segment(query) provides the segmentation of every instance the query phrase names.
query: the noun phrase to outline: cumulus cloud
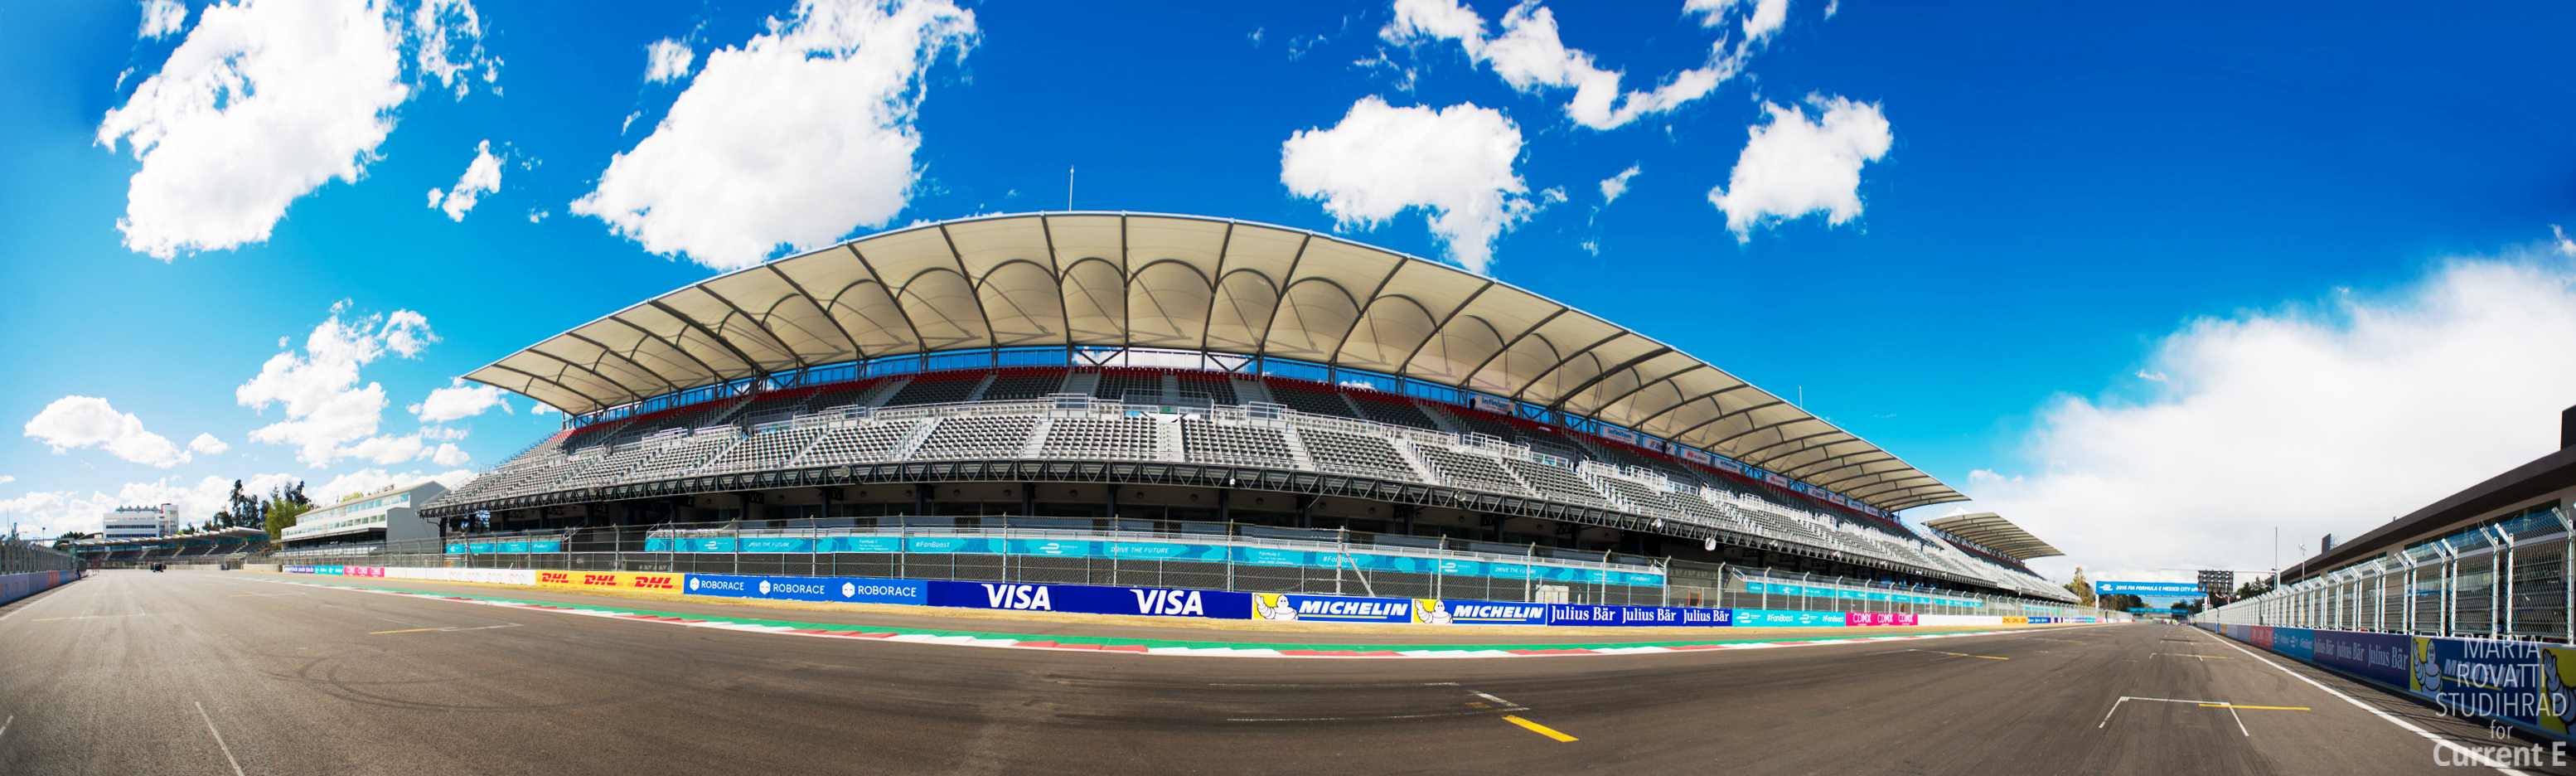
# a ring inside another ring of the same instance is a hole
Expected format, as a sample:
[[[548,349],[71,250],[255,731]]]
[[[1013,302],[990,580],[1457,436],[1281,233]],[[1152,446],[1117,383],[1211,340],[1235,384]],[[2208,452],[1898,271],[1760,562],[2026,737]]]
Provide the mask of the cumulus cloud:
[[[181,251],[219,250],[266,240],[290,203],[333,179],[355,183],[395,124],[393,110],[411,97],[403,54],[407,40],[419,51],[419,70],[450,83],[471,64],[453,61],[450,54],[479,54],[480,27],[463,0],[428,0],[407,26],[397,6],[356,0],[211,5],[160,69],[141,83],[124,105],[106,112],[94,140],[112,151],[123,141],[141,165],[129,181],[127,213],[117,223],[126,248],[168,260]]]
[[[1282,181],[1295,196],[1318,199],[1344,228],[1372,228],[1411,208],[1428,210],[1430,229],[1446,244],[1457,263],[1480,274],[1488,269],[1492,240],[1539,208],[1513,167],[1523,145],[1519,127],[1496,110],[1465,103],[1442,109],[1391,106],[1373,95],[1359,100],[1335,127],[1300,130],[1282,145]]]
[[[504,393],[500,388],[483,385],[467,385],[462,378],[452,378],[450,386],[432,390],[423,402],[409,405],[406,409],[424,423],[436,423],[476,416],[498,405],[506,414],[512,411],[503,399]]]
[[[545,415],[559,412],[559,410],[541,402],[533,402],[530,411],[532,415]]]
[[[137,36],[144,39],[155,39],[179,32],[185,25],[187,10],[185,6],[175,0],[145,0],[142,4],[142,22]]]
[[[461,466],[471,461],[470,456],[452,443],[441,443],[431,458],[432,462],[440,466],[452,467]]]
[[[1786,24],[1789,0],[1685,0],[1685,15],[1699,14],[1703,25],[1712,28],[1722,26],[1736,8],[1743,8],[1745,12],[1740,23],[1745,42],[1756,44],[1766,40]],[[1826,15],[1831,16],[1833,11],[1830,7]]]
[[[76,491],[29,491],[13,499],[0,500],[0,511],[23,518],[22,533],[46,537],[75,530],[90,534],[102,530],[104,515],[121,506],[172,504],[178,508],[183,522],[200,523],[229,507],[228,499],[234,480],[225,477],[206,476],[191,484],[181,484],[167,477],[150,482],[124,484],[113,494],[95,491],[84,497]],[[245,492],[265,494],[298,479],[287,474],[262,474],[243,478]]]
[[[1892,146],[1892,127],[1875,103],[1857,103],[1840,97],[1811,96],[1806,102],[1820,113],[1812,122],[1801,108],[1765,102],[1769,123],[1748,126],[1749,139],[1736,162],[1727,185],[1709,191],[1709,201],[1726,214],[1728,226],[1741,241],[1749,241],[1752,229],[1774,221],[1792,219],[1819,212],[1827,213],[1830,224],[1840,225],[1861,214],[1863,206],[1858,190],[1862,165],[1882,159]]]
[[[229,445],[209,433],[202,433],[189,443],[188,448],[193,452],[211,455],[217,455],[229,450]]]
[[[1650,91],[1622,91],[1623,71],[1599,67],[1589,53],[1564,46],[1551,10],[1534,2],[1524,2],[1507,11],[1501,21],[1502,34],[1488,38],[1484,19],[1455,0],[1395,0],[1394,19],[1379,31],[1380,39],[1398,45],[1411,46],[1455,40],[1471,61],[1487,66],[1515,90],[1533,94],[1552,89],[1573,89],[1575,93],[1563,110],[1570,119],[1591,129],[1604,130],[1623,126],[1643,116],[1670,111],[1708,94],[1741,71],[1743,46],[1730,51],[1723,40],[1712,46],[1704,66],[1676,72]]]
[[[2324,533],[2349,538],[2558,448],[2558,414],[2576,393],[2576,362],[2553,356],[2576,351],[2576,267],[2544,250],[2501,258],[2463,259],[2440,266],[2413,285],[2374,297],[2344,291],[2322,302],[2192,320],[2154,345],[2145,371],[2166,377],[2141,398],[2060,396],[2042,408],[2020,454],[2026,464],[1973,471],[1965,490],[1978,501],[2071,554],[2045,561],[2056,575],[2080,563],[2092,578],[2188,580],[2187,572],[2158,572],[2164,568],[2269,569],[2273,528],[2281,529],[2281,564],[2297,562],[2296,543],[2314,549]]]
[[[165,469],[190,460],[191,456],[164,437],[147,431],[137,416],[116,411],[105,398],[66,396],[51,403],[24,425],[24,435],[48,445],[56,455],[75,449],[97,446],[120,459]]]
[[[501,159],[491,153],[489,140],[478,142],[476,154],[453,187],[444,192],[432,188],[428,193],[429,207],[442,210],[452,220],[460,222],[477,203],[481,196],[497,192],[500,186],[502,171]]]
[[[1622,196],[1628,189],[1630,180],[1641,173],[1641,166],[1633,165],[1620,173],[1599,183],[1599,190],[1603,198],[1603,205],[1606,206]]]
[[[687,77],[693,65],[695,56],[694,51],[686,44],[674,39],[665,38],[654,42],[648,48],[646,81],[652,83],[676,81]]]
[[[485,83],[497,82],[500,60],[485,53],[481,43],[483,32],[477,11],[467,0],[423,0],[412,14],[410,32],[416,47],[416,66],[425,77],[436,78],[460,100],[470,92],[473,80],[469,72],[479,69]]]
[[[370,382],[360,388],[360,368],[389,354],[409,358],[437,339],[425,317],[409,310],[342,321],[349,303],[342,301],[306,339],[304,353],[281,352],[267,361],[259,374],[236,389],[237,404],[264,411],[272,403],[282,404],[286,419],[250,432],[251,441],[297,447],[297,459],[319,469],[343,457],[358,457],[386,464],[403,459],[388,457],[407,448],[397,438],[375,437],[387,401],[381,384]],[[408,439],[408,455],[419,455],[422,445],[415,434]]]
[[[476,475],[471,470],[457,469],[433,474],[417,471],[390,473],[382,469],[364,469],[337,476],[329,481],[307,489],[308,494],[320,500],[333,500],[352,493],[361,494],[372,493],[394,487],[408,486],[426,481],[436,481],[451,489],[471,481]]]
[[[944,0],[800,0],[787,19],[770,18],[767,30],[741,47],[716,49],[655,130],[630,152],[615,155],[593,191],[571,204],[570,212],[596,217],[657,255],[680,256],[715,269],[731,269],[757,264],[783,245],[795,250],[827,243],[863,225],[884,225],[905,208],[918,178],[913,156],[922,141],[913,124],[927,91],[925,72],[943,52],[962,58],[979,37],[974,15]]]

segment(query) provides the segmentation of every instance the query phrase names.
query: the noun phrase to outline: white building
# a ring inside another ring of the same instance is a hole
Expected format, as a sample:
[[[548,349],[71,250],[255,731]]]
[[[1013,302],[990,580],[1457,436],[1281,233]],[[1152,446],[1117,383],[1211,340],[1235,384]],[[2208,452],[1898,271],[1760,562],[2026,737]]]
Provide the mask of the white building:
[[[178,510],[173,503],[156,506],[132,506],[120,507],[105,516],[103,539],[153,538],[175,535],[179,528]]]
[[[287,547],[305,547],[352,542],[381,542],[390,540],[433,539],[439,535],[436,525],[419,517],[417,508],[445,493],[447,488],[435,481],[424,481],[418,484],[384,490],[316,508],[300,516],[295,525],[282,530],[280,538]]]

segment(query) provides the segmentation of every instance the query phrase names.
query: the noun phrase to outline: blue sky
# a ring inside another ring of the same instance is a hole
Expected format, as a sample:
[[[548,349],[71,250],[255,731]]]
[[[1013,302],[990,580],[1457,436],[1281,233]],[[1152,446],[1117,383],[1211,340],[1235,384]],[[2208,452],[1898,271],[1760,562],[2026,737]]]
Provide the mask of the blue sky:
[[[1070,166],[1074,208],[1207,214],[1310,228],[1468,265],[1646,332],[1805,404],[2054,540],[2078,563],[2146,576],[2178,566],[2269,567],[2269,535],[2352,534],[2555,447],[2555,410],[2576,401],[2576,300],[2560,225],[2576,225],[2576,99],[2565,6],[1928,4],[1877,2],[1170,4],[766,2],[624,3],[612,14],[551,4],[430,0],[381,8],[263,1],[2,4],[0,171],[2,322],[0,415],[28,425],[0,451],[0,510],[37,531],[76,529],[116,502],[207,503],[207,478],[365,486],[492,465],[556,426],[521,398],[449,392],[427,420],[409,410],[468,370],[587,319],[765,255],[923,220],[1065,207]],[[423,193],[460,188],[480,149],[490,155],[468,208]],[[308,342],[326,321],[370,322],[330,350]]]

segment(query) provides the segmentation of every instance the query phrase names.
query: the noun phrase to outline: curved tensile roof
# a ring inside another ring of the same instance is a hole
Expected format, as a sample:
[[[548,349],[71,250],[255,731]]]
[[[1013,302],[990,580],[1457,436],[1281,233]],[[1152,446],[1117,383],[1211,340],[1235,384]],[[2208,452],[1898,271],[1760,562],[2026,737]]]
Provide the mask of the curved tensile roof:
[[[1925,521],[1925,526],[1966,540],[2021,561],[2065,554],[1993,512],[1968,514],[1956,514]]]
[[[1411,378],[1555,408],[1733,458],[1889,510],[1964,499],[1949,486],[1837,427],[1671,346],[1528,291],[1439,263],[1302,230],[1205,217],[1111,213],[1060,213],[982,217],[915,226],[713,277],[572,329],[466,375],[579,414],[718,383],[830,364],[921,353],[1049,346],[1144,347],[1285,358]]]

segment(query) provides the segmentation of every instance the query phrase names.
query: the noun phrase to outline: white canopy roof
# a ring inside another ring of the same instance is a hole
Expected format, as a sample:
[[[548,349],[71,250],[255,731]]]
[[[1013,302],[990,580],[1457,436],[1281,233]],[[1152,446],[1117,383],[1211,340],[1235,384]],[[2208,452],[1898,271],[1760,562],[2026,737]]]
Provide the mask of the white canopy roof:
[[[1109,213],[1065,213],[982,217],[905,228],[707,279],[575,328],[473,372],[467,379],[506,388],[578,414],[708,385],[828,364],[920,353],[1045,346],[1147,347],[1287,358],[1406,377],[1546,406],[1734,458],[1890,510],[1964,499],[1952,489],[1867,442],[1670,346],[1525,290],[1450,266],[1303,230],[1205,217]]]

